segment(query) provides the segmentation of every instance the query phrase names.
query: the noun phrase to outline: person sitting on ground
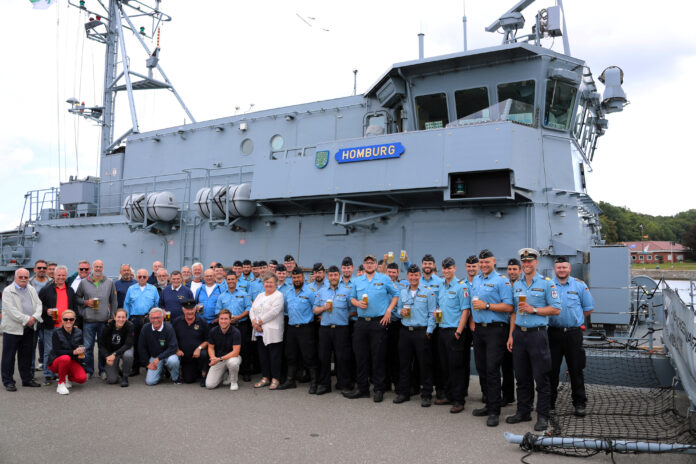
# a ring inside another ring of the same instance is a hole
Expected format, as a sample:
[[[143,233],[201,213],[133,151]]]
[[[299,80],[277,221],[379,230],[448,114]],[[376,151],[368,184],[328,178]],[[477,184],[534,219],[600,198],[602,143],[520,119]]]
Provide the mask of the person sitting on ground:
[[[75,327],[76,313],[71,310],[65,310],[62,314],[62,327],[55,330],[52,335],[52,349],[49,358],[49,367],[51,371],[58,374],[58,380],[57,393],[64,395],[69,394],[69,390],[72,386],[72,381],[81,384],[87,380],[87,376],[84,368],[82,364],[85,358],[85,348],[83,344],[83,337],[82,332],[79,328]]]
[[[145,381],[147,385],[152,386],[156,385],[160,381],[162,374],[162,366],[165,365],[170,374],[172,379],[175,384],[182,384],[179,377],[180,363],[177,353],[177,341],[175,332],[170,323],[164,322],[164,310],[158,307],[153,307],[149,312],[149,320],[151,321],[143,326],[139,339],[139,355],[141,360],[147,360],[147,372]]]
[[[116,312],[113,320],[107,323],[102,332],[99,342],[100,352],[105,354],[105,358],[104,365],[107,383],[112,384],[118,383],[120,370],[122,373],[121,387],[129,387],[128,376],[132,369],[134,358],[134,324],[127,320],[127,313],[125,309],[119,308]]]
[[[227,309],[222,309],[218,315],[219,325],[210,330],[208,345],[208,352],[210,359],[210,368],[206,377],[206,388],[213,389],[217,387],[223,379],[226,370],[229,374],[230,390],[238,390],[238,374],[241,363],[240,350],[241,352],[241,335],[239,330],[235,327],[231,326],[231,312]]]

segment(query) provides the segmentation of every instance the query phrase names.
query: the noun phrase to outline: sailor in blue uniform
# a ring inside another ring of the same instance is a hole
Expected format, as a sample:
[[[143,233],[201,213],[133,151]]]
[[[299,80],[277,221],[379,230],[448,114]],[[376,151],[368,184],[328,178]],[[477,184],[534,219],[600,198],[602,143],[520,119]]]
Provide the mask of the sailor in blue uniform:
[[[325,288],[329,286],[329,282],[325,274],[325,269],[322,263],[319,262],[314,264],[313,269],[313,280],[308,286],[313,292],[318,293],[321,288]]]
[[[430,350],[430,337],[435,328],[434,312],[437,306],[437,301],[433,291],[421,284],[421,273],[417,265],[413,264],[407,269],[408,286],[401,289],[397,308],[402,318],[401,333],[399,339],[400,375],[397,390],[397,396],[392,402],[398,404],[410,400],[411,382],[411,366],[414,361],[421,380],[421,407],[429,407],[431,403],[433,385],[432,376],[432,356]]]
[[[363,262],[366,273],[355,280],[351,296],[351,304],[357,308],[358,318],[355,326],[353,345],[357,363],[357,389],[351,392],[343,392],[344,397],[351,399],[369,397],[368,369],[371,363],[372,369],[372,379],[374,387],[374,402],[381,402],[387,386],[385,366],[386,359],[387,327],[391,321],[391,313],[398,300],[398,294],[390,279],[385,275],[376,272],[377,261],[374,255],[366,255]]]
[[[442,260],[442,271],[445,279],[440,288],[437,303],[437,313],[442,315],[434,318],[440,327],[439,342],[439,352],[446,396],[445,400],[436,400],[436,405],[451,404],[450,413],[459,413],[463,411],[466,397],[468,393],[470,370],[470,352],[464,348],[470,345],[471,332],[467,326],[471,306],[468,288],[464,281],[456,277],[456,264],[453,258],[449,257]]]
[[[346,257],[342,260],[341,267],[341,278],[339,284],[339,286],[347,288],[352,294],[352,290],[354,283],[354,279],[353,275],[354,267],[353,261],[351,257]],[[345,391],[352,391],[356,380],[357,370],[355,356],[351,345],[350,356],[349,381],[347,385],[337,385],[337,387]],[[352,342],[355,323],[357,320],[357,309],[351,305],[351,311],[349,321],[349,333],[350,339]]]
[[[475,330],[473,336],[473,342],[476,368],[479,374],[479,379],[482,391],[486,393],[486,406],[474,410],[473,415],[479,417],[487,416],[487,425],[493,427],[498,425],[501,405],[501,380],[500,371],[507,340],[509,335],[510,313],[513,309],[512,294],[512,288],[507,278],[497,273],[495,269],[496,259],[492,251],[485,248],[479,254],[479,264],[481,273],[475,277],[471,286],[472,314],[475,324]]]
[[[512,350],[517,384],[517,410],[515,414],[506,418],[506,423],[513,424],[531,420],[531,413],[534,401],[534,384],[536,384],[537,398],[537,421],[534,427],[535,432],[547,430],[550,411],[551,392],[549,378],[551,367],[551,354],[549,348],[547,330],[549,318],[557,316],[561,310],[561,303],[556,286],[551,280],[537,273],[537,268],[539,252],[531,248],[524,248],[519,251],[524,275],[513,286],[515,312],[511,317],[511,333],[507,343],[508,350]]]
[[[331,391],[331,356],[333,351],[335,360],[337,380],[340,388],[344,388],[350,384],[349,368],[350,370],[351,349],[349,329],[349,314],[353,311],[350,301],[352,289],[339,285],[341,274],[337,266],[330,266],[328,270],[328,286],[321,287],[316,297],[314,305],[314,314],[321,317],[321,323],[318,336],[318,353],[320,368],[316,395],[321,395]]]
[[[202,311],[202,317],[210,324],[217,325],[217,301],[219,297],[223,292],[220,286],[215,281],[214,276],[214,272],[211,268],[204,271],[204,284],[196,291],[195,299],[197,304]]]
[[[230,271],[226,277],[227,290],[221,294],[216,303],[216,311],[218,315],[221,309],[228,309],[231,314],[231,326],[239,330],[241,337],[241,362],[239,373],[244,381],[250,381],[252,359],[253,359],[251,350],[253,347],[251,337],[251,325],[248,316],[249,311],[251,307],[251,300],[249,295],[242,290],[237,288],[238,277],[234,272]]]
[[[284,260],[284,265],[286,269],[287,273],[286,282],[288,285],[292,286],[292,276],[291,278],[292,272],[296,267],[296,263],[293,256],[288,254],[289,255],[285,255]]]
[[[251,282],[247,282],[247,288],[246,292],[249,296],[252,303],[260,293],[264,292],[264,288],[260,272],[256,272],[252,274],[256,276]],[[256,266],[254,266],[258,271],[260,267],[258,262],[255,261]],[[244,336],[244,334],[241,335]]]
[[[430,338],[430,348],[432,359],[432,366],[433,382],[436,392],[436,400],[446,400],[445,388],[442,373],[440,372],[441,368],[441,364],[439,354],[439,328],[437,324]],[[435,258],[430,254],[425,254],[422,259],[421,264],[422,277],[421,278],[421,284],[433,291],[437,301],[440,287],[444,281],[437,273]],[[414,389],[421,385],[420,379],[418,379],[417,370],[414,370],[412,382]]]
[[[304,283],[304,276],[301,270],[297,267],[292,271],[293,289],[285,293],[288,315],[288,327],[284,339],[288,370],[286,380],[277,388],[280,390],[296,388],[296,378],[300,357],[304,366],[309,369],[311,380],[309,393],[314,394],[317,390],[318,364],[316,358],[316,345],[312,323],[314,319],[313,311],[314,307],[315,295]]]
[[[394,384],[395,389],[399,385],[400,373],[399,340],[401,328],[401,316],[398,311],[398,303],[392,311],[391,321],[387,328],[387,352],[386,373],[388,385]],[[401,290],[409,286],[408,281],[399,279],[399,268],[397,263],[388,263],[386,273],[397,291],[400,295]]]
[[[582,281],[570,276],[571,266],[566,257],[558,257],[555,261],[554,269],[555,275],[554,283],[558,290],[561,301],[561,314],[550,319],[548,332],[552,363],[550,378],[551,388],[551,409],[555,408],[560,371],[560,368],[564,355],[567,363],[572,393],[572,399],[576,416],[582,417],[586,416],[586,409],[587,399],[585,391],[583,371],[585,364],[585,352],[583,348],[583,337],[581,327],[584,323],[584,318],[590,314],[594,308],[593,298],[586,284]]]
[[[514,392],[515,388],[514,367],[512,354],[509,350],[505,350],[502,365],[502,391],[501,389],[502,399],[501,406],[503,407],[514,402],[515,394]],[[507,262],[507,275],[510,282],[513,286],[516,281],[519,280],[521,273],[521,264],[519,260],[514,257]]]

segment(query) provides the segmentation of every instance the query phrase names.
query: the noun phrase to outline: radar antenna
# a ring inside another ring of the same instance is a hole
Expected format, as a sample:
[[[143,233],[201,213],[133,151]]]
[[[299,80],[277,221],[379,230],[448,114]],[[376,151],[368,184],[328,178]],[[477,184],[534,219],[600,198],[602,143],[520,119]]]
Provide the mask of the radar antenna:
[[[86,38],[106,45],[105,60],[103,100],[102,106],[88,106],[73,97],[67,101],[71,105],[69,112],[97,122],[101,127],[101,156],[108,154],[118,147],[125,138],[132,134],[140,133],[133,92],[137,90],[149,90],[166,89],[172,92],[192,123],[196,121],[159,64],[159,33],[161,23],[171,21],[171,17],[160,10],[161,0],[108,0],[108,7],[100,0],[96,1],[102,11],[94,11],[88,8],[85,0],[76,1],[68,0],[69,5],[89,13],[89,20],[85,25]],[[127,91],[132,126],[123,134],[114,139],[115,103],[117,92]],[[124,33],[127,29],[136,37],[148,56],[146,60],[147,76],[134,71],[131,66],[127,51]],[[151,23],[148,31],[145,26],[135,27],[131,16],[139,19],[149,19]],[[157,44],[155,49],[151,51],[143,38],[152,39],[157,34]],[[153,75],[154,68],[159,72],[161,79],[156,79]],[[119,61],[119,51],[122,57]]]
[[[486,29],[487,32],[496,32],[497,30],[502,28],[504,33],[503,44],[516,42],[516,34],[518,30],[524,28],[525,20],[521,13],[526,8],[534,2],[534,0],[521,0],[514,6],[489,26]]]

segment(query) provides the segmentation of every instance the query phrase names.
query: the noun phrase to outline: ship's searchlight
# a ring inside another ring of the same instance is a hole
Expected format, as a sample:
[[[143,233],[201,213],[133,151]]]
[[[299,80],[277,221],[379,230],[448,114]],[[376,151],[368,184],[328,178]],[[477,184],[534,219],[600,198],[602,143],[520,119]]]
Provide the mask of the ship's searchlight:
[[[604,70],[598,79],[606,86],[603,95],[602,106],[607,113],[620,112],[627,103],[626,95],[621,86],[623,82],[623,70],[616,66],[610,66]]]

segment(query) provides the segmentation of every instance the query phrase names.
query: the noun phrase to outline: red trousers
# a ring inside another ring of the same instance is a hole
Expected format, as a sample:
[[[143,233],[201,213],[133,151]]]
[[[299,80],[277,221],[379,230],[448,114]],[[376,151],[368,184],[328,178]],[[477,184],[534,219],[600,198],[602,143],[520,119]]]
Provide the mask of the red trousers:
[[[51,371],[59,374],[59,383],[64,383],[66,376],[69,376],[70,381],[80,384],[84,383],[87,378],[84,368],[76,361],[67,355],[62,355],[55,359],[49,367]]]

